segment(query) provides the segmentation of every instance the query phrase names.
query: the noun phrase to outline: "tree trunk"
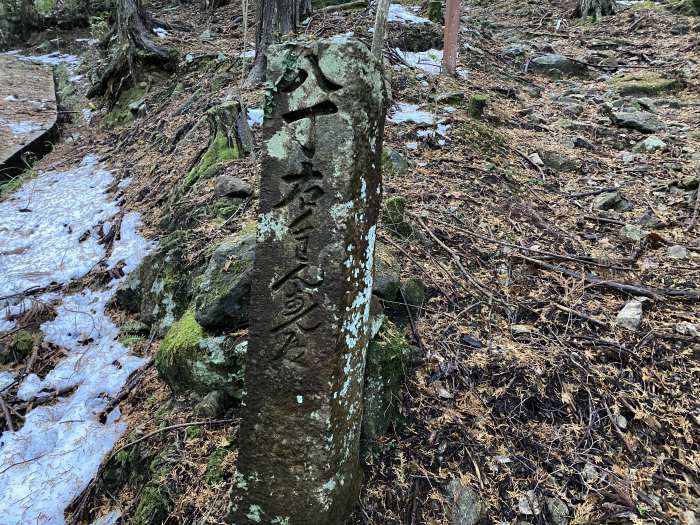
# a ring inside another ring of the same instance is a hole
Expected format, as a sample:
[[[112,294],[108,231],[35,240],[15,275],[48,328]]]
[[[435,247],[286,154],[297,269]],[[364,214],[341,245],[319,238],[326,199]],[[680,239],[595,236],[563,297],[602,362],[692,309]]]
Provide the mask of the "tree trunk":
[[[453,76],[456,74],[456,63],[458,51],[458,41],[460,17],[461,5],[461,0],[447,0],[447,12],[445,18],[444,41],[444,47],[443,64],[447,73]]]
[[[99,79],[89,90],[88,97],[100,96],[108,93],[112,99],[116,99],[125,84],[133,84],[142,67],[134,67],[138,62],[138,66],[151,65],[160,67],[166,70],[173,70],[175,63],[175,58],[173,53],[170,49],[156,45],[151,38],[154,20],[145,13],[142,7],[142,0],[119,0],[117,8],[117,16],[116,33],[118,37],[118,49],[115,57]]]
[[[255,85],[265,80],[265,72],[267,64],[266,50],[269,45],[278,41],[282,35],[296,32],[302,20],[310,14],[312,9],[311,0],[258,0],[256,7],[256,54],[254,63],[248,77],[248,85]]]
[[[382,61],[382,57],[384,42],[384,36],[387,18],[390,5],[390,0],[379,0],[376,9],[376,16],[373,35],[372,50],[373,55],[381,62]]]
[[[593,17],[597,19],[601,18],[605,16],[614,14],[616,9],[615,0],[578,0],[576,9],[573,15],[580,18]]]
[[[25,42],[30,38],[31,34],[38,26],[38,14],[33,0],[21,0],[20,5],[20,12],[19,12],[21,28],[21,33],[22,41]]]

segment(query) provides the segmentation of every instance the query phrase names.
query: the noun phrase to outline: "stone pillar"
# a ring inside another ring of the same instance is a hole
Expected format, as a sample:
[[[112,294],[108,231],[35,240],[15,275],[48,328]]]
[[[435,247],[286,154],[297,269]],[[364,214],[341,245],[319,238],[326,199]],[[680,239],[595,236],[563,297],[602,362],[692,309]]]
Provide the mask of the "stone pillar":
[[[342,525],[350,514],[362,479],[358,460],[365,354],[369,336],[369,313],[373,279],[373,254],[381,191],[381,161],[385,90],[380,66],[365,45],[355,40],[337,38],[306,43],[270,46],[267,77],[271,84],[267,93],[258,231],[250,309],[250,335],[245,379],[246,389],[239,439],[237,473],[232,495],[230,519],[233,524],[305,524]]]

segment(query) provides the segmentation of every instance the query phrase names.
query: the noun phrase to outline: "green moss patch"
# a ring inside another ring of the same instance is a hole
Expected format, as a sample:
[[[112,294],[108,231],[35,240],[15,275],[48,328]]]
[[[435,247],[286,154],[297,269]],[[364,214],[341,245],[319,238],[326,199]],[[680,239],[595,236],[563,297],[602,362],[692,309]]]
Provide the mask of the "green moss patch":
[[[25,329],[21,329],[13,334],[10,338],[7,347],[0,354],[0,363],[6,363],[20,361],[27,358],[31,353],[35,345],[40,344],[43,339],[43,333],[39,331],[34,331]]]
[[[397,196],[386,199],[382,212],[382,220],[385,227],[390,231],[400,237],[406,238],[412,236],[414,229],[407,219],[406,206],[406,199],[400,196]]]
[[[231,451],[225,448],[218,448],[209,456],[205,477],[205,481],[209,484],[216,484],[230,477],[232,473],[232,462],[227,461],[227,458],[231,452]]]
[[[149,484],[143,490],[140,496],[134,517],[134,525],[158,525],[164,523],[170,513],[172,506],[172,499],[167,487],[157,484]]]
[[[637,72],[618,77],[614,77],[609,81],[614,88],[622,95],[656,95],[667,92],[677,91],[683,87],[681,82],[675,79],[665,78],[654,72]]]
[[[156,368],[163,378],[175,389],[187,389],[190,382],[191,370],[190,364],[199,348],[199,344],[205,337],[204,330],[196,320],[192,310],[187,310],[179,321],[175,322],[169,329],[156,354],[155,359]]]
[[[224,133],[218,133],[211,142],[208,148],[199,161],[190,171],[186,177],[184,184],[186,188],[191,188],[196,182],[213,177],[219,173],[222,162],[238,159],[240,154],[236,141],[229,139]]]
[[[141,86],[136,86],[122,92],[114,106],[109,113],[106,114],[102,120],[102,126],[106,128],[113,128],[123,126],[133,121],[135,117],[128,105],[143,99],[145,92],[145,88]]]
[[[504,152],[505,148],[505,139],[502,134],[492,127],[478,120],[472,118],[454,127],[453,136],[461,140],[471,147],[475,152],[486,155],[491,155]]]

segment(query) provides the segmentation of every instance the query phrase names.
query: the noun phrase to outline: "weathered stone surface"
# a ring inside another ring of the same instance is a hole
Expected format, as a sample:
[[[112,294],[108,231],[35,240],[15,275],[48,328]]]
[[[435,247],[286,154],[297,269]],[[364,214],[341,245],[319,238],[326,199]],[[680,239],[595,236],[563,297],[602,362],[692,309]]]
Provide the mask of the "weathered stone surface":
[[[365,354],[368,341],[373,269],[373,254],[380,193],[380,175],[385,93],[380,65],[361,42],[338,37],[328,40],[269,47],[267,115],[264,125],[263,172],[260,194],[260,214],[250,307],[250,335],[246,373],[246,387],[236,478],[232,492],[230,520],[235,524],[272,523],[341,525],[349,515],[360,483],[359,451]]]
[[[656,115],[652,113],[643,111],[631,111],[629,112],[614,112],[611,117],[614,124],[619,127],[637,130],[646,133],[654,133],[663,129],[664,125]]]
[[[251,196],[253,192],[250,184],[236,177],[224,175],[217,178],[215,192],[218,197],[247,197]]]
[[[556,72],[555,73],[570,75],[577,75],[585,73],[587,70],[587,66],[579,61],[576,61],[562,55],[554,54],[549,54],[533,58],[530,64],[531,69],[548,73]]]
[[[401,266],[400,259],[390,246],[378,240],[377,241],[375,251],[375,259],[374,263],[375,271],[373,291],[377,296],[388,301],[396,301],[401,283]]]
[[[196,291],[194,301],[197,321],[207,328],[226,326],[230,329],[238,328],[248,320],[248,306],[255,249],[255,232],[244,230],[241,234],[222,242],[213,253]]]
[[[118,306],[127,311],[139,313],[142,321],[150,325],[154,325],[159,333],[164,333],[186,310],[192,296],[192,284],[195,270],[188,270],[185,263],[187,234],[179,231],[162,238],[156,249],[144,259],[138,269],[130,274],[117,289],[115,300]]]
[[[636,331],[639,327],[641,323],[643,314],[643,302],[637,299],[633,299],[628,301],[619,312],[616,318],[615,324],[630,331]]]
[[[641,141],[636,144],[632,150],[636,153],[649,153],[657,151],[662,151],[667,148],[667,144],[662,140],[654,135],[650,135]]]
[[[367,352],[364,391],[364,405],[362,434],[364,439],[371,441],[385,433],[398,411],[398,394],[407,372],[413,366],[416,353],[402,332],[395,324],[385,319],[377,336],[370,342]]]
[[[22,160],[22,154],[30,150],[39,155],[49,152],[51,147],[48,143],[57,121],[57,108],[54,81],[51,67],[11,56],[0,56],[0,179],[9,178],[21,172],[26,166]]]
[[[483,519],[485,512],[485,507],[479,495],[471,488],[464,485],[459,479],[453,479],[446,485],[446,492],[448,500],[448,516],[450,525],[476,525]]]
[[[246,343],[235,345],[233,340],[227,336],[208,337],[203,328],[197,322],[192,311],[188,310],[181,319],[170,327],[156,354],[155,363],[160,375],[176,393],[194,392],[205,396],[214,391],[221,391],[231,398],[240,398],[242,393],[244,364],[246,351]]]

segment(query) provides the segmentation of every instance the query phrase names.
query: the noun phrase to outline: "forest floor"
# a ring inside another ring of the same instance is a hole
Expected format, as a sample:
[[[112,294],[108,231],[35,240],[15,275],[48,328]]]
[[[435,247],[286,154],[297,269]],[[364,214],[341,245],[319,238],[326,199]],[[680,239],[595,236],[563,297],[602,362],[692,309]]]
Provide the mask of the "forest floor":
[[[464,1],[458,79],[435,73],[430,51],[418,61],[391,51],[391,106],[384,144],[408,161],[384,172],[384,198],[404,197],[410,233],[400,236],[383,225],[379,236],[401,255],[403,276],[423,279],[427,292],[410,336],[423,352],[423,363],[412,371],[398,401],[401,415],[368,456],[360,502],[351,523],[390,524],[495,523],[632,523],[697,524],[700,519],[700,372],[700,228],[698,182],[700,175],[700,20],[676,15],[651,1],[632,4],[600,22],[573,20],[568,2]],[[158,18],[174,25],[160,41],[178,49],[185,58],[174,77],[155,76],[143,92],[145,110],[137,119],[105,127],[105,110],[95,109],[89,125],[77,116],[64,127],[64,140],[36,166],[40,170],[74,163],[88,150],[133,178],[124,195],[126,211],[141,211],[147,237],[158,238],[169,192],[188,171],[207,136],[175,150],[174,143],[212,106],[228,96],[242,100],[248,108],[262,108],[263,90],[241,85],[254,35],[243,35],[240,5],[223,6],[211,18],[196,6],[154,2],[148,8]],[[221,424],[199,425],[186,400],[175,399],[152,367],[147,369],[119,407],[130,428],[120,446],[140,438],[138,461],[152,461],[152,450],[168,450],[161,460],[171,465],[159,481],[170,502],[157,523],[223,524],[235,458],[236,414],[234,409]],[[69,513],[69,522],[86,523],[109,510],[119,509],[125,523],[133,523],[142,486],[128,485],[113,494],[104,479],[94,485]],[[318,12],[306,27],[307,34],[322,37],[350,31],[369,42],[371,11]],[[188,252],[194,255],[257,217],[254,198],[233,220],[200,222]],[[258,154],[231,162],[226,171],[258,187]],[[568,57],[569,73],[557,74],[531,60],[550,53]],[[454,521],[469,506],[479,509],[476,521]],[[83,54],[83,69],[95,68],[96,49]],[[148,355],[159,341],[141,341],[138,351]],[[213,188],[195,197],[201,203],[213,202]],[[483,115],[469,106],[486,96]],[[643,132],[626,126],[658,128]]]

